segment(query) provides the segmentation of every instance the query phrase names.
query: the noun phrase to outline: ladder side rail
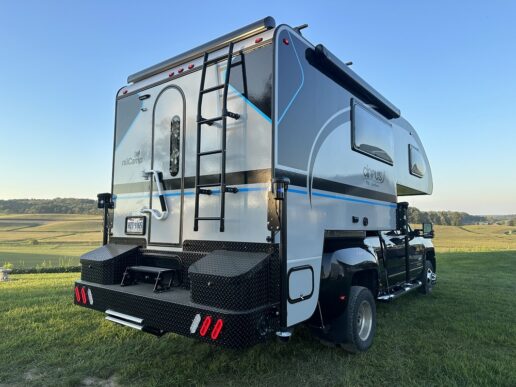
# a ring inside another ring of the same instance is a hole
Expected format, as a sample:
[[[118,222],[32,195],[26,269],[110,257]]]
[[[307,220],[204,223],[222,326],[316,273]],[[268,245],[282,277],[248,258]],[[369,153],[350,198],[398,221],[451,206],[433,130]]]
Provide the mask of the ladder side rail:
[[[220,231],[223,232],[225,227],[225,205],[226,183],[226,147],[227,117],[228,113],[227,106],[227,100],[229,83],[230,79],[231,67],[233,52],[233,43],[230,43],[229,48],[223,92],[223,110],[222,114],[223,118],[222,123],[221,150],[222,148],[221,159],[221,173],[220,180],[221,184],[220,211]]]

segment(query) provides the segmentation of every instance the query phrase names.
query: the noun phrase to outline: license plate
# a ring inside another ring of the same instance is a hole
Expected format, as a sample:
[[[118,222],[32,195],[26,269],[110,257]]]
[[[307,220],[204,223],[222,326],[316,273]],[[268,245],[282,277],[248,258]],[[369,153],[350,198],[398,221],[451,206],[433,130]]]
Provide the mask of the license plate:
[[[125,229],[125,233],[129,235],[144,235],[145,233],[145,223],[146,217],[142,217],[140,216],[138,217],[127,217],[126,220]]]

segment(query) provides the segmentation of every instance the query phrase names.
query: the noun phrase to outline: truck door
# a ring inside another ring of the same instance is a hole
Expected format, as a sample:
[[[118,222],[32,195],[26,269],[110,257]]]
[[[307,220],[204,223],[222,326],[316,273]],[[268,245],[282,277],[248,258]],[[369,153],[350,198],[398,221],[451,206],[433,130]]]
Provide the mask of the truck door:
[[[168,245],[177,245],[181,244],[183,196],[184,186],[183,182],[184,158],[185,98],[181,89],[175,86],[169,86],[162,90],[156,99],[153,114],[152,153],[151,173],[148,174],[152,181],[151,186],[149,221],[149,244]]]
[[[398,231],[381,232],[385,245],[385,261],[386,269],[389,279],[390,285],[405,282],[406,278],[405,243],[405,236]],[[417,237],[409,239],[410,272],[411,270],[410,279],[414,279],[418,277],[422,269],[422,260],[424,248]]]

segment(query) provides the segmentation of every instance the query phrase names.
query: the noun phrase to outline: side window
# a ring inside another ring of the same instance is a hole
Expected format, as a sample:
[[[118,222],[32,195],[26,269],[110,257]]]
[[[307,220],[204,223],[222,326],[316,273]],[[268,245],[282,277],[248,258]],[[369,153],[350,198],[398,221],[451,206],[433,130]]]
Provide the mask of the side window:
[[[393,165],[394,146],[392,128],[391,124],[385,119],[375,112],[360,104],[352,98],[351,103],[351,122],[352,144],[353,149],[368,156],[391,165]]]
[[[425,162],[423,157],[419,149],[414,146],[409,144],[409,165],[410,173],[415,176],[421,178],[423,177],[426,171]]]
[[[170,138],[170,161],[169,170],[171,176],[176,176],[179,172],[180,143],[180,139],[181,127],[180,117],[176,115],[172,119],[171,123]]]

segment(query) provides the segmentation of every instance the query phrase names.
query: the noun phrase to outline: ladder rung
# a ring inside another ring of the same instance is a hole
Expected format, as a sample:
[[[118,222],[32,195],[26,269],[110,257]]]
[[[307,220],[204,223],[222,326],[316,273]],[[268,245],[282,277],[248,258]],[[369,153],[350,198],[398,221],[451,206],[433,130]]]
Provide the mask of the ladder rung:
[[[215,86],[199,91],[203,94],[207,93],[221,89],[222,89],[226,86],[223,84]]]
[[[204,62],[204,66],[208,66],[212,64],[216,63],[224,59],[228,60],[228,55],[230,54],[226,54],[212,59],[210,59]]]
[[[198,188],[211,187],[216,187],[221,186],[221,183],[209,183],[205,184],[198,184],[197,186]]]
[[[195,220],[216,220],[220,221],[222,219],[219,217],[196,217]]]
[[[212,150],[198,153],[199,156],[204,156],[209,155],[222,153],[222,150],[220,149],[216,149],[218,150]]]
[[[242,61],[240,60],[236,62],[232,62],[231,64],[231,67],[235,67],[239,65],[242,65]]]
[[[214,118],[206,119],[203,118],[196,123],[200,124],[210,124],[216,121],[219,121],[223,119],[223,116],[219,116]]]

